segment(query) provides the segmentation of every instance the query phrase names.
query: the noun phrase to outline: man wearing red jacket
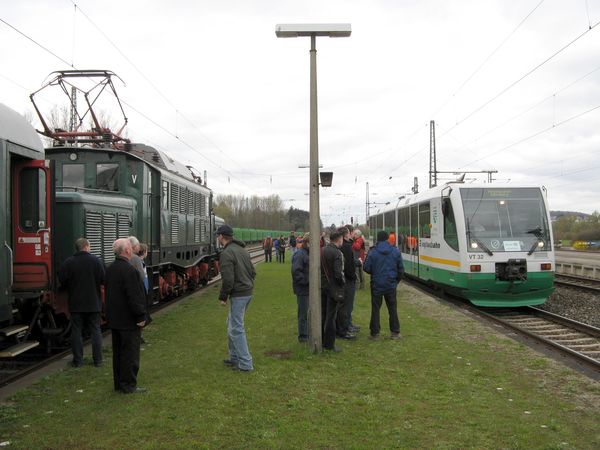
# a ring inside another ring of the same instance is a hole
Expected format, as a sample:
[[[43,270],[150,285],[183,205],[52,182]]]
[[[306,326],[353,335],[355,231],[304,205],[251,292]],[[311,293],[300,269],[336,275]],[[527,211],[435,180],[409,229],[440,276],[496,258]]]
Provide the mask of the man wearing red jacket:
[[[365,259],[365,242],[362,236],[362,232],[358,229],[356,229],[353,234],[354,241],[352,245],[352,249],[354,253],[355,258],[354,258],[357,263],[356,271],[357,279],[360,289],[364,289],[364,283],[363,266]]]

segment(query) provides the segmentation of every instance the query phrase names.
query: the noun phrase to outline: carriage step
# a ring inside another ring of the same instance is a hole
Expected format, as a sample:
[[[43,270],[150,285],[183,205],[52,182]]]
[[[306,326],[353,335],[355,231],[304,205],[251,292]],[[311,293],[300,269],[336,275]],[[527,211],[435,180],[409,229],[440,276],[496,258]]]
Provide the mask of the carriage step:
[[[29,341],[17,344],[5,349],[0,350],[0,357],[14,357],[26,351],[38,346],[40,342],[34,341]]]
[[[21,333],[22,332],[27,330],[29,326],[25,325],[13,325],[0,329],[0,335],[10,336]]]

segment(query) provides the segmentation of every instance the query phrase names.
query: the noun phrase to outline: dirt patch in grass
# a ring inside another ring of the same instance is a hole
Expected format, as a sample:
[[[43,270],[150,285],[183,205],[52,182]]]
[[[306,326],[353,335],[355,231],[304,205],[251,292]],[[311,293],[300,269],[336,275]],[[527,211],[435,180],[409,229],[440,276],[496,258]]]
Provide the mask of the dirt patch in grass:
[[[292,351],[276,350],[271,350],[266,352],[265,351],[265,356],[267,356],[275,359],[279,359],[283,360],[290,359],[292,355]]]

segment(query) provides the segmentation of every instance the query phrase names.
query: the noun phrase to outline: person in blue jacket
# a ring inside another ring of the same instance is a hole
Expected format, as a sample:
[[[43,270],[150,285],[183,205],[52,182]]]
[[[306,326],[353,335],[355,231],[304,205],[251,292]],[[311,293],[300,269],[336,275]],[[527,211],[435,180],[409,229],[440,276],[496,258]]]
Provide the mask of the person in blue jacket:
[[[293,286],[293,290],[297,297],[298,338],[298,342],[307,342],[309,337],[308,332],[308,317],[309,295],[309,234],[307,233],[303,237],[301,248],[293,254],[291,271]]]
[[[385,300],[389,315],[389,323],[391,334],[391,339],[400,339],[400,324],[397,312],[397,306],[396,289],[403,276],[404,272],[402,257],[400,252],[397,247],[391,246],[388,242],[388,233],[384,231],[380,231],[377,235],[377,244],[369,250],[364,265],[364,271],[371,275],[371,302],[370,339],[378,339],[380,330],[380,310],[383,298]]]

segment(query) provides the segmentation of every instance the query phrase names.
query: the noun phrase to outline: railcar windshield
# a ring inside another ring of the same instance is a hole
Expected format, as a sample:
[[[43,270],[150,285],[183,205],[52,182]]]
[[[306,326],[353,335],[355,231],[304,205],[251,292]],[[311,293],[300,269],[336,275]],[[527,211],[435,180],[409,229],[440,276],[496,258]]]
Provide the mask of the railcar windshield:
[[[491,255],[495,252],[525,251],[530,254],[536,251],[546,251],[551,249],[550,234],[546,210],[540,188],[460,188],[465,218],[465,225],[467,234],[468,252],[484,252]]]

